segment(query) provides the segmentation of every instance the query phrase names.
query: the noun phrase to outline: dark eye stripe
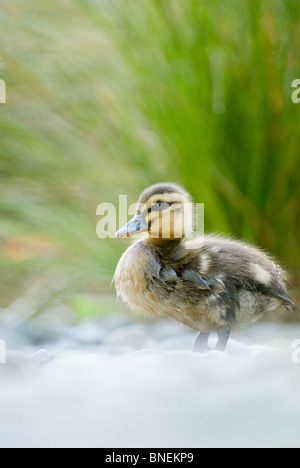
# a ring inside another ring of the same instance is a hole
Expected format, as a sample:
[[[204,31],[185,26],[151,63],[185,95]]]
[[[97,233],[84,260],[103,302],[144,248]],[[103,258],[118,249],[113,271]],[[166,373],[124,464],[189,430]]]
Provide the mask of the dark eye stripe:
[[[163,202],[159,201],[157,202],[152,204],[152,207],[148,209],[148,214],[152,211],[156,211],[158,210],[153,210],[153,208],[156,204],[161,203],[168,205],[165,209],[168,207],[172,206],[173,204],[177,204],[180,202]]]

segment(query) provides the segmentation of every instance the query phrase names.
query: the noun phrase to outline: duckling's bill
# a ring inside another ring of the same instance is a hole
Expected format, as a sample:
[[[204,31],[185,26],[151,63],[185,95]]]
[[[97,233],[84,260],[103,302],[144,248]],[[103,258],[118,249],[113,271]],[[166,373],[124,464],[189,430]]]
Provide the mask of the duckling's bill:
[[[146,221],[143,213],[139,213],[141,214],[136,214],[131,220],[116,233],[116,237],[119,238],[126,238],[138,233],[147,231],[148,229],[148,225]]]

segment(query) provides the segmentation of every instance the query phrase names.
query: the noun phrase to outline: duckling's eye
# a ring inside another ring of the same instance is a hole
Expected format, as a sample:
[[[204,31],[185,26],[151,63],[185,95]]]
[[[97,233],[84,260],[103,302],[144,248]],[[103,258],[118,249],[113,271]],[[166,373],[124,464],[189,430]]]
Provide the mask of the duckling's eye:
[[[170,205],[169,203],[161,201],[157,201],[156,203],[152,205],[152,210],[155,211],[160,211],[165,209],[169,207]]]

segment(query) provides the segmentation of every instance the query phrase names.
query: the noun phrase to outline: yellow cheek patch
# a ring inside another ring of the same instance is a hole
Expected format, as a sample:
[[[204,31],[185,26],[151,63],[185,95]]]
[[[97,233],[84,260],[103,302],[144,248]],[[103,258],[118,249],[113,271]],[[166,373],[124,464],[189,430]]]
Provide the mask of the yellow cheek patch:
[[[152,211],[146,215],[146,222],[149,224],[151,221],[151,237],[156,238],[182,238],[185,232],[183,220],[184,216],[183,215],[181,205],[176,208],[170,207],[171,208],[160,211]]]

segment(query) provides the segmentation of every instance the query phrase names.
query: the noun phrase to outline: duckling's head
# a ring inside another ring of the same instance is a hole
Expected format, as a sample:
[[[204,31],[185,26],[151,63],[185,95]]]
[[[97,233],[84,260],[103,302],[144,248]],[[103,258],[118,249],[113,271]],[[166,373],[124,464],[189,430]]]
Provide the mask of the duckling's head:
[[[193,206],[190,195],[179,185],[171,183],[160,183],[149,187],[142,192],[138,201],[135,216],[128,223],[116,233],[117,238],[128,237],[141,232],[147,232],[150,239],[154,241],[158,239],[161,240],[169,240],[180,239],[190,234],[193,228]]]

